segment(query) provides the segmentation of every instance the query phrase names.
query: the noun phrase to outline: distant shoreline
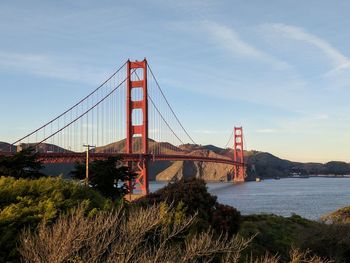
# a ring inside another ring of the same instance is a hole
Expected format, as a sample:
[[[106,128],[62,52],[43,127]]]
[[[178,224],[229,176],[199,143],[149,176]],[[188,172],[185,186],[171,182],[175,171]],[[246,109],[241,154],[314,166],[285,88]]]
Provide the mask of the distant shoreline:
[[[310,179],[311,177],[316,178],[350,178],[350,175],[309,175]],[[212,180],[205,180],[206,183],[232,183],[232,181],[228,181]],[[149,180],[152,182],[167,183],[171,181],[172,180]],[[282,177],[279,179],[308,179],[306,178],[290,177],[290,176],[288,177]],[[263,180],[273,180],[276,178],[270,177],[266,178],[263,178]],[[245,182],[255,182],[255,180],[248,180]]]
[[[332,174],[334,175],[310,175],[310,177],[318,177],[333,178],[350,178],[350,175],[336,175]]]

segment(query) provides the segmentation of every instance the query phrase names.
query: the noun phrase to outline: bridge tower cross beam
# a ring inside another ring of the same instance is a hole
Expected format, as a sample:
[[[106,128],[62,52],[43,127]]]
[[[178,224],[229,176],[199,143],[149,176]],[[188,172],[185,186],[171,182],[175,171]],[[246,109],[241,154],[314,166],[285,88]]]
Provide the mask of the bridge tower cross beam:
[[[244,182],[245,180],[246,168],[244,164],[244,153],[243,132],[243,128],[241,127],[234,127],[234,161],[237,163],[242,163],[240,164],[236,164],[234,167],[234,182]]]
[[[148,103],[147,80],[147,60],[145,59],[142,61],[127,61],[127,80],[126,84],[127,88],[126,95],[126,134],[126,154],[134,154],[133,139],[135,135],[141,138],[141,149],[140,158],[136,166],[134,166],[137,171],[138,176],[135,181],[130,186],[130,192],[132,193],[135,188],[139,188],[143,194],[149,194],[148,159],[147,155],[148,153]],[[136,110],[142,110],[142,123],[137,124],[133,123],[133,112]],[[142,89],[142,98],[138,100],[133,100],[132,95],[132,89]],[[133,76],[137,76],[136,80]]]

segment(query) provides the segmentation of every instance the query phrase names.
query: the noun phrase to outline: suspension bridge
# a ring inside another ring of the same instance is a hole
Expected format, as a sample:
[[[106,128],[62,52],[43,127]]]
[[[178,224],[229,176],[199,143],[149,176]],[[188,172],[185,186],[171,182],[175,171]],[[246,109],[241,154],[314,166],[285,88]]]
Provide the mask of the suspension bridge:
[[[88,150],[90,160],[105,159],[111,156],[117,156],[133,168],[138,175],[131,190],[141,191],[144,195],[149,192],[149,162],[156,161],[180,161],[185,160],[218,163],[232,165],[233,177],[235,182],[245,182],[245,167],[243,151],[243,128],[235,126],[227,145],[231,142],[233,147],[233,156],[218,158],[206,156],[186,149],[186,145],[197,145],[181,122],[167,99],[146,59],[142,61],[127,61],[98,87],[78,102],[64,112],[30,133],[12,143],[8,149],[0,149],[0,155],[10,155],[25,147],[34,147],[40,160],[44,163],[71,163],[86,160],[86,152],[84,145],[93,145],[94,149]]]

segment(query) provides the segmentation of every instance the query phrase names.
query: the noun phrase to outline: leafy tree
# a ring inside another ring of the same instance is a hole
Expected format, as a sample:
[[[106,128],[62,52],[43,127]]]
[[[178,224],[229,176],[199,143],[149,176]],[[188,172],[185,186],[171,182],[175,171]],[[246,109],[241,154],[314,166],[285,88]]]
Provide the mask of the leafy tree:
[[[37,154],[34,148],[30,147],[25,149],[11,156],[0,157],[0,174],[4,176],[10,176],[16,178],[16,179],[21,178],[38,178],[44,175],[39,170],[43,168],[41,161],[38,161]]]
[[[71,181],[64,180],[59,177],[52,177],[36,179],[15,179],[11,177],[0,177],[0,262],[19,262],[18,253],[16,248],[20,232],[25,227],[29,227],[34,230],[40,222],[53,223],[60,213],[65,213],[78,206],[83,206],[87,214],[94,214],[99,210],[106,210],[114,206],[111,201],[105,198],[92,189],[87,189]]]
[[[139,203],[143,204],[150,203],[148,204],[158,203],[166,201],[168,204],[172,204],[176,205],[180,202],[184,203],[186,207],[188,212],[193,214],[197,212],[199,217],[209,221],[211,213],[215,210],[215,205],[217,204],[217,200],[216,196],[211,195],[207,190],[204,180],[193,178],[188,179],[182,179],[177,181],[171,182],[164,187],[158,190],[139,200]]]
[[[129,191],[127,183],[132,180],[136,177],[136,173],[132,172],[130,168],[126,166],[121,166],[119,162],[119,158],[115,157],[110,157],[106,160],[98,160],[94,161],[89,164],[89,185],[98,191],[106,197],[114,199],[118,199],[124,196]],[[82,180],[85,179],[86,174],[86,167],[85,163],[76,163],[75,169],[72,173],[74,178]]]

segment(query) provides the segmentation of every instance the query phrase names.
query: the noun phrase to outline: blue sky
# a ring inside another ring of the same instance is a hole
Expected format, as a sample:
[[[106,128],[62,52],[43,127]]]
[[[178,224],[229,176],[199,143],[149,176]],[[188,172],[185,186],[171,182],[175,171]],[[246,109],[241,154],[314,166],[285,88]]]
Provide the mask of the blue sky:
[[[60,113],[94,88],[127,59],[141,59],[147,57],[165,93],[185,126],[198,143],[224,146],[234,125],[243,125],[248,149],[268,151],[283,158],[299,161],[320,161],[339,160],[350,161],[350,66],[349,1],[287,1],[273,0],[263,1],[165,0],[131,1],[5,1],[0,2],[0,89],[1,93],[0,114],[1,118],[0,141],[12,141]]]

